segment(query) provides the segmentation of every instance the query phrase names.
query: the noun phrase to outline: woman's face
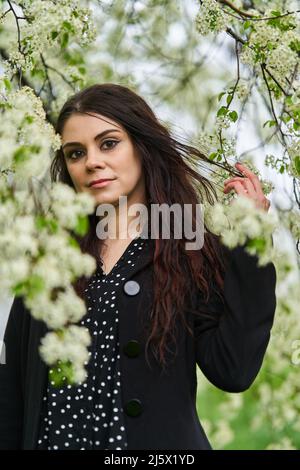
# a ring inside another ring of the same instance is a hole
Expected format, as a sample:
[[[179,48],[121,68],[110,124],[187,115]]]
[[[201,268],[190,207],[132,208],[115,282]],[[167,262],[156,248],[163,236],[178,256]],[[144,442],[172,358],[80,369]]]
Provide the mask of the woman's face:
[[[145,186],[141,161],[126,131],[120,124],[106,117],[92,113],[94,115],[74,114],[65,123],[62,134],[62,147],[68,171],[77,192],[87,192],[94,197],[96,205],[103,203],[119,204],[119,196],[128,196],[127,203],[145,203]],[[109,179],[109,181],[93,185],[90,183],[102,179]]]

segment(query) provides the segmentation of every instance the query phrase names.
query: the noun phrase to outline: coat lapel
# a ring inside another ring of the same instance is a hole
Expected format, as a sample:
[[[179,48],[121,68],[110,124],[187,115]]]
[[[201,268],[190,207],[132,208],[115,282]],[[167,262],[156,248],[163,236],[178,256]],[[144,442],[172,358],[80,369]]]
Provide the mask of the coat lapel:
[[[145,241],[145,245],[141,251],[140,255],[137,258],[134,265],[131,269],[126,279],[128,280],[133,277],[139,272],[147,267],[153,260],[154,251],[155,247],[155,239],[148,238],[148,239],[143,240]]]

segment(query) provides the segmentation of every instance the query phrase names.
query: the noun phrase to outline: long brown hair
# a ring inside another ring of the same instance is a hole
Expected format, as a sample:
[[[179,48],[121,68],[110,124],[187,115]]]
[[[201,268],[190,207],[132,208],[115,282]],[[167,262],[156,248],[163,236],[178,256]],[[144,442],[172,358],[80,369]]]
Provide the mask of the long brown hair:
[[[106,83],[93,85],[78,92],[69,98],[63,106],[59,114],[56,125],[56,131],[61,135],[66,121],[75,113],[95,113],[111,119],[123,126],[138,152],[142,162],[148,200],[156,204],[179,204],[183,208],[184,204],[190,204],[193,208],[206,200],[211,205],[218,198],[213,184],[197,171],[197,164],[203,162],[214,163],[195,147],[183,143],[171,136],[170,132],[157,118],[144,99],[126,87],[115,84]],[[180,319],[192,335],[193,331],[187,323],[184,312],[195,291],[199,289],[207,303],[214,289],[222,298],[224,263],[221,255],[219,239],[205,227],[204,247],[199,250],[185,250],[185,239],[156,239],[153,262],[154,295],[149,336],[146,345],[146,356],[149,345],[162,366],[166,365],[165,353],[168,349],[167,342],[169,336],[176,343],[175,333],[177,326],[176,318]],[[89,216],[89,232],[79,239],[79,243],[82,251],[91,255],[101,264],[100,252],[102,240],[96,237],[96,218],[94,214]],[[52,181],[60,181],[74,187],[66,166],[64,155],[60,147],[53,159],[50,172]],[[87,280],[81,277],[75,284],[75,289],[83,300]],[[195,215],[193,210],[193,225],[195,221]],[[204,312],[194,312],[206,316]]]

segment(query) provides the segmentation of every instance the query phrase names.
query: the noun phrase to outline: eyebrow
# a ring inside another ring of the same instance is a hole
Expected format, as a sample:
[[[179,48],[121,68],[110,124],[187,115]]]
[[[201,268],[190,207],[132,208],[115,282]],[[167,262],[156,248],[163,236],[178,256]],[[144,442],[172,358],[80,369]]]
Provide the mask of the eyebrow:
[[[96,141],[98,139],[111,132],[121,132],[120,130],[116,129],[108,129],[96,135],[94,139]],[[83,145],[79,142],[67,142],[69,143],[65,143],[62,147],[62,151],[63,150],[67,147],[78,145]]]

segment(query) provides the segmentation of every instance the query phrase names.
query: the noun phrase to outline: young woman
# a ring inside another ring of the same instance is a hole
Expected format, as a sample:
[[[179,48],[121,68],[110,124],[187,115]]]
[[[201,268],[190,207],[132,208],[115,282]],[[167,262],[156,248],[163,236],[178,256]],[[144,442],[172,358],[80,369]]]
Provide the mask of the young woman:
[[[275,290],[276,276],[273,263],[258,268],[257,258],[248,255],[242,246],[230,250],[221,245],[218,238],[206,229],[202,249],[187,250],[185,237],[177,238],[152,237],[149,228],[144,225],[136,237],[130,234],[126,224],[132,220],[129,209],[140,203],[150,211],[152,204],[190,204],[194,207],[205,200],[213,203],[216,196],[212,183],[198,172],[195,165],[208,163],[206,157],[195,148],[176,141],[159,121],[144,100],[128,88],[112,84],[99,84],[87,88],[74,95],[64,104],[57,121],[57,130],[62,138],[62,147],[57,153],[51,167],[52,180],[65,182],[77,191],[90,193],[95,199],[95,213],[91,215],[89,232],[79,240],[82,251],[92,254],[97,262],[97,269],[90,279],[79,279],[73,286],[87,304],[87,313],[80,323],[89,328],[92,339],[87,380],[79,385],[55,388],[38,353],[39,341],[46,331],[45,325],[31,317],[21,298],[14,298],[5,334],[6,365],[0,366],[0,449],[166,449],[181,450],[212,449],[199,421],[196,408],[197,366],[216,387],[228,392],[241,392],[249,388],[260,370],[270,336],[276,304]],[[269,202],[264,196],[258,179],[245,165],[237,165],[241,175],[229,180],[224,187],[225,193],[231,189],[253,199],[258,207],[268,210]],[[116,237],[98,237],[96,207],[109,203],[115,210],[108,220],[115,222]],[[119,196],[126,196],[128,212],[120,211]]]

